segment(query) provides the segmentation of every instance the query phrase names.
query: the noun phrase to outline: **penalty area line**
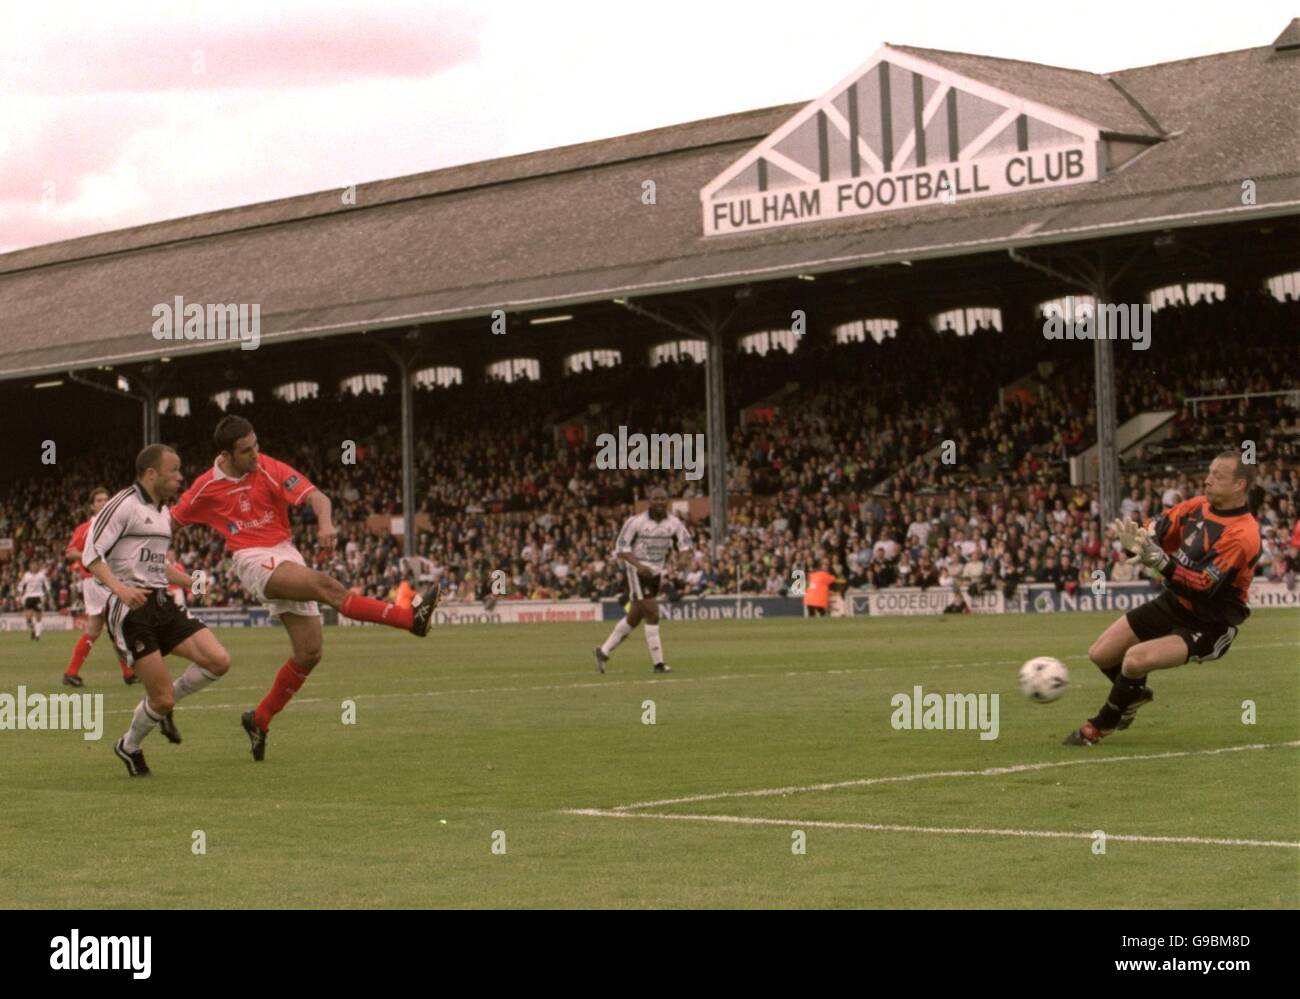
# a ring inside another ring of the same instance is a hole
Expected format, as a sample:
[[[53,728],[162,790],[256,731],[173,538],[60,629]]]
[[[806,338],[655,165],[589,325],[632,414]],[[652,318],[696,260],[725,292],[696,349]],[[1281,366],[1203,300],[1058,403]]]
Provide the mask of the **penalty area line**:
[[[1203,750],[1130,755],[1113,757],[1097,756],[1089,758],[1024,764],[975,770],[952,770],[858,779],[805,785],[695,795],[612,806],[609,812],[624,813],[647,808],[735,798],[780,796],[931,779],[997,776],[1074,766],[1206,756],[1245,751],[1300,747],[1299,740],[1269,744],[1251,744]]]
[[[1096,838],[1094,833],[1065,831],[962,827],[937,827],[882,823],[868,823],[715,815],[617,811],[606,809],[564,809],[561,814],[591,817],[703,822],[755,826],[775,826],[791,828],[819,828],[837,830],[987,836],[1010,838],[1073,839],[1092,840]],[[1106,841],[1154,844],[1224,846],[1236,846],[1262,848],[1300,849],[1300,842],[1185,836],[1158,836],[1105,833]]]

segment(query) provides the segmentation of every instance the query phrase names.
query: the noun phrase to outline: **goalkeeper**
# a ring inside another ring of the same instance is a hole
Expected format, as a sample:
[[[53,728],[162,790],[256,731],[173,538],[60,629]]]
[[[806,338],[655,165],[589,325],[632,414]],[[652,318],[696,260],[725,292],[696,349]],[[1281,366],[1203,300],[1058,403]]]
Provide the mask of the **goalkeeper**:
[[[1120,617],[1090,646],[1089,658],[1113,683],[1102,709],[1063,741],[1067,745],[1092,745],[1111,732],[1131,726],[1138,709],[1155,699],[1146,679],[1152,671],[1219,659],[1227,653],[1241,623],[1248,617],[1248,592],[1261,549],[1261,528],[1248,509],[1247,497],[1255,478],[1256,466],[1243,463],[1235,451],[1225,451],[1214,458],[1204,482],[1205,492],[1165,511],[1153,524],[1143,528],[1129,520],[1116,520],[1112,526],[1130,560],[1164,585],[1160,596]]]

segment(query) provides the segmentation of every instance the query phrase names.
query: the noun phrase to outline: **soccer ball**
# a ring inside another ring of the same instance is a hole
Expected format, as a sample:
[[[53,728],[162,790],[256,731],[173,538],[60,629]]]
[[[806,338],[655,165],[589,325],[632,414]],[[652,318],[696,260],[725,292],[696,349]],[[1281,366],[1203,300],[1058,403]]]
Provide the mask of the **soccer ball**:
[[[1067,668],[1060,660],[1052,657],[1040,656],[1027,661],[1021,668],[1019,674],[1019,686],[1023,693],[1032,700],[1041,703],[1053,702],[1064,694],[1069,684],[1069,676]]]

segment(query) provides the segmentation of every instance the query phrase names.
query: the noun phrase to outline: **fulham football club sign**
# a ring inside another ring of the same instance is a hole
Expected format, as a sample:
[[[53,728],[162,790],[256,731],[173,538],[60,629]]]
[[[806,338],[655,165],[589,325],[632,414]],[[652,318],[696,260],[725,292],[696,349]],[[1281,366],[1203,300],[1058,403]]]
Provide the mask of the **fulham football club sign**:
[[[811,103],[707,185],[701,192],[704,234],[709,236],[989,197],[1098,180],[1102,147],[1098,125],[974,80],[885,45],[869,61],[821,98]]]

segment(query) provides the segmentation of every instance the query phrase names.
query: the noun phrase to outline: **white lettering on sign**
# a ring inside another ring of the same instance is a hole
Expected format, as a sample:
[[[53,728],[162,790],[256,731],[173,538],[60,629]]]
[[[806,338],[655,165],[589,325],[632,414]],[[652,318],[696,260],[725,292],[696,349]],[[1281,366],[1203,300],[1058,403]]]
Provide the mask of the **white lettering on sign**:
[[[987,197],[1095,181],[1098,176],[1098,151],[1095,143],[1083,143],[1067,147],[1033,150],[845,180],[838,180],[727,197],[703,198],[705,236],[877,213],[932,204],[946,204],[945,195],[948,191],[960,198]]]

